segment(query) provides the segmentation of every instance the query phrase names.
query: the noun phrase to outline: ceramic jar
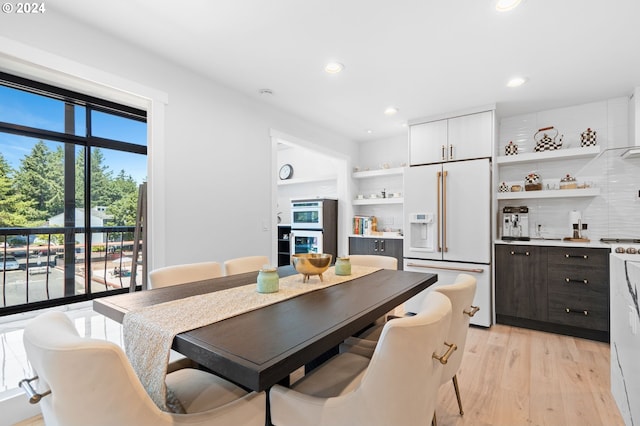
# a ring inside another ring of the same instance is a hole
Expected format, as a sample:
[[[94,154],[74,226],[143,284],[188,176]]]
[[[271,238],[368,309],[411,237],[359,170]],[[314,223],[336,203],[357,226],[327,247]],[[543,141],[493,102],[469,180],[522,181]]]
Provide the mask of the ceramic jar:
[[[271,293],[279,291],[279,276],[277,272],[277,268],[271,267],[264,267],[258,272],[257,283],[257,291],[260,293]]]
[[[335,274],[344,276],[345,275],[351,275],[351,266],[350,259],[347,257],[338,257],[335,263]]]
[[[505,147],[505,155],[509,156],[510,155],[517,155],[518,153],[518,145],[513,143],[513,141],[510,141]]]

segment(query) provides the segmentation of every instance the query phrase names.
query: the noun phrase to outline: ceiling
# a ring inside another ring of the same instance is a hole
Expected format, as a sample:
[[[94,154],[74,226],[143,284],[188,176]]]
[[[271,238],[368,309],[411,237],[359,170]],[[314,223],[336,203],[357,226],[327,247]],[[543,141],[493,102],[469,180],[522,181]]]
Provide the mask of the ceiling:
[[[321,0],[191,0],[186,2],[146,0],[57,0],[47,7],[176,62],[231,88],[316,123],[356,141],[379,139],[407,132],[401,125],[412,119],[495,103],[500,117],[629,95],[634,87],[640,86],[640,57],[638,53],[640,4],[637,0],[526,0],[512,12],[498,13],[492,0]],[[346,65],[341,73],[333,75],[324,72],[324,65],[333,59]],[[527,77],[527,84],[517,88],[506,88],[507,80],[516,75]],[[400,110],[395,116],[387,116],[382,112],[390,105]],[[270,89],[273,95],[260,95],[259,90]]]

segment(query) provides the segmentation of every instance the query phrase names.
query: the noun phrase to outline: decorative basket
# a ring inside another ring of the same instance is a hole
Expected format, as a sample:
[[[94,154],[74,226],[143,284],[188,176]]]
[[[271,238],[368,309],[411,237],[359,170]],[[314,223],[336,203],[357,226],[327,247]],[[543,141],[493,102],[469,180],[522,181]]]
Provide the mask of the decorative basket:
[[[559,131],[552,126],[549,127],[542,128],[537,131],[534,136],[534,140],[536,141],[535,152],[540,152],[560,149],[562,146],[562,142],[563,136],[562,134],[557,142],[556,138],[558,135]],[[552,131],[556,133],[552,136],[549,136],[545,131]]]
[[[594,146],[597,144],[597,132],[588,128],[587,129],[587,130],[582,133],[581,134],[581,147]]]
[[[518,145],[514,144],[513,141],[510,141],[505,147],[505,155],[509,156],[510,155],[517,155],[518,153]]]
[[[540,190],[542,189],[542,185],[540,176],[536,173],[534,172],[530,172],[525,178],[525,191],[533,191]]]

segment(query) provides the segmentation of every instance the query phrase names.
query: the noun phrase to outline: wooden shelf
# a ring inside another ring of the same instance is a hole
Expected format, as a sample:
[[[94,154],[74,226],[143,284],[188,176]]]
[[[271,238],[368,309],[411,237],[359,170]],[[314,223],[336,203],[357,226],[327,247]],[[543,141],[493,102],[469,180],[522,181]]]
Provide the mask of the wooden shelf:
[[[396,204],[402,204],[404,200],[401,196],[397,198],[386,198],[364,199],[357,199],[352,201],[352,205],[373,205]]]
[[[497,193],[497,199],[500,200],[532,199],[561,198],[582,197],[594,197],[600,195],[600,188],[585,188],[583,189],[550,190],[531,191],[511,192]]]
[[[600,152],[600,146],[592,146],[590,147],[584,147],[563,149],[550,151],[526,153],[508,156],[500,156],[496,158],[496,164],[504,165],[511,164],[520,164],[543,161],[565,159],[573,159],[593,157],[597,156]]]
[[[404,167],[397,167],[395,168],[381,169],[375,170],[355,172],[352,175],[352,177],[358,179],[365,178],[369,178],[383,176],[400,175],[404,174]]]

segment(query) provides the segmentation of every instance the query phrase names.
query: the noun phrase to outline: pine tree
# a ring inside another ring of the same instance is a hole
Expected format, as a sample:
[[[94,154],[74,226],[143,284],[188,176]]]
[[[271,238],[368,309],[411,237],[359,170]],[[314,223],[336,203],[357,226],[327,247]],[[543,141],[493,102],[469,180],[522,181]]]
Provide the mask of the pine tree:
[[[11,175],[13,171],[4,157],[0,154],[0,227],[23,227],[28,226],[38,219],[39,212],[33,208],[33,202],[28,201],[25,197],[20,194],[16,193]]]

